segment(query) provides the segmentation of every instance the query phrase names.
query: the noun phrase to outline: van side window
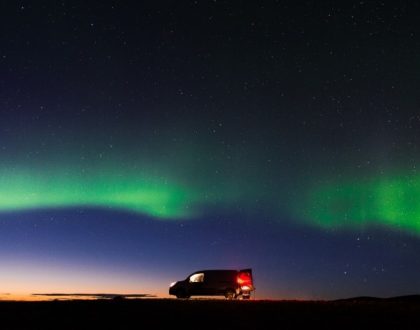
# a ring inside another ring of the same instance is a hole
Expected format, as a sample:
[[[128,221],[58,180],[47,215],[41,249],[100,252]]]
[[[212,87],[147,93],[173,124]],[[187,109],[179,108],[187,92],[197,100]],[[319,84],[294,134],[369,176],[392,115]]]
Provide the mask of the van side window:
[[[198,273],[191,275],[189,279],[189,282],[192,283],[203,282],[204,280],[204,273]]]

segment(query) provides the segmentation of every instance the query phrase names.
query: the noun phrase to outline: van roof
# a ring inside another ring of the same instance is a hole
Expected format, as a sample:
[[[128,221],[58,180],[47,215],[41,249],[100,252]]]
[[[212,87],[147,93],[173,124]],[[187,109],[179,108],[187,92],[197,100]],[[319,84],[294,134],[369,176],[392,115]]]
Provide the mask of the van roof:
[[[193,272],[196,273],[213,272],[236,272],[247,271],[251,271],[251,268],[247,268],[249,269],[236,270],[238,269],[214,269],[200,270]]]

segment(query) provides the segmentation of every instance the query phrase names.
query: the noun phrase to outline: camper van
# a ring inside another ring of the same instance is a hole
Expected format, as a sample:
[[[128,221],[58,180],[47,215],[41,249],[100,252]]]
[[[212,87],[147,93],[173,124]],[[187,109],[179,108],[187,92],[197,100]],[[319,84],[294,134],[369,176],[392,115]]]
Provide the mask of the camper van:
[[[170,285],[169,292],[170,295],[174,295],[178,298],[189,298],[192,296],[224,296],[228,299],[235,299],[239,298],[244,299],[249,299],[252,291],[255,290],[253,283],[252,269],[244,269],[242,270],[207,270],[197,271],[189,275],[185,280],[174,282]]]

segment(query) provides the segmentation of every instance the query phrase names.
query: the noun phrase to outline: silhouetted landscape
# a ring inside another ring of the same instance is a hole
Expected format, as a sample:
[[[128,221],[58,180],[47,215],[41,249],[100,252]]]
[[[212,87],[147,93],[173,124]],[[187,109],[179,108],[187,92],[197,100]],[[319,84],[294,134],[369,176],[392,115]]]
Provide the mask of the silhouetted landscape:
[[[341,329],[371,326],[375,328],[384,327],[398,329],[419,328],[420,296],[407,296],[387,299],[368,297],[361,297],[337,301],[274,301],[264,300],[234,301],[203,299],[180,300],[172,299],[109,299],[30,302],[0,302],[1,329],[73,329],[95,327],[123,329],[132,324],[137,328],[161,328],[166,325],[179,326],[186,328],[210,328],[219,329],[227,328],[248,329],[280,328],[287,329],[303,326]]]
[[[39,293],[37,294],[32,294],[32,296],[36,297],[53,298],[57,300],[63,299],[61,300],[88,299],[123,299],[128,298],[132,299],[145,298],[156,298],[156,295],[146,294],[126,294],[104,293]]]

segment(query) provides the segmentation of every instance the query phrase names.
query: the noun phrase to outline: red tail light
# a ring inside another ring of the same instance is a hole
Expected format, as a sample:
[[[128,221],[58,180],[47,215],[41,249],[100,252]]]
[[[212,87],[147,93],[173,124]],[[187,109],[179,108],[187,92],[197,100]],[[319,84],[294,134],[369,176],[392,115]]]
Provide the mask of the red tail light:
[[[250,273],[244,272],[240,272],[237,278],[237,283],[241,286],[252,286],[252,277]]]

